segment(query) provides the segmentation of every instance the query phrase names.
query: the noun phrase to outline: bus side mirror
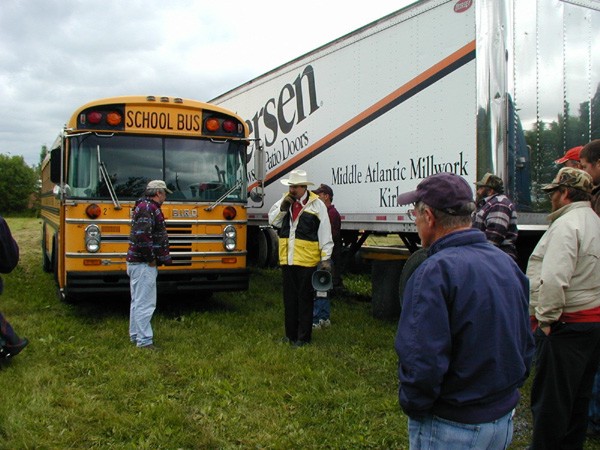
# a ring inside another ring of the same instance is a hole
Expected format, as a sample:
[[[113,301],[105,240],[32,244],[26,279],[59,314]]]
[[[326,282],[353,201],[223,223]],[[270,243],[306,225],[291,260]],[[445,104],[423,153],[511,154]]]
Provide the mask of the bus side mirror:
[[[53,194],[57,199],[61,199],[63,195],[70,196],[71,194],[71,189],[69,185],[67,184],[66,183],[62,189],[61,186],[57,184],[57,185],[54,186],[53,190]]]
[[[254,159],[254,177],[259,185],[250,191],[250,197],[252,201],[257,202],[264,202],[264,182],[266,174],[265,155],[265,151],[261,144],[260,140],[257,140],[255,144]]]
[[[251,190],[250,195],[251,200],[256,203],[261,202],[264,200],[264,190],[261,188],[256,187]]]
[[[258,140],[255,145],[254,158],[254,175],[256,180],[261,184],[262,184],[265,178],[266,173],[265,158],[265,152],[263,147]]]

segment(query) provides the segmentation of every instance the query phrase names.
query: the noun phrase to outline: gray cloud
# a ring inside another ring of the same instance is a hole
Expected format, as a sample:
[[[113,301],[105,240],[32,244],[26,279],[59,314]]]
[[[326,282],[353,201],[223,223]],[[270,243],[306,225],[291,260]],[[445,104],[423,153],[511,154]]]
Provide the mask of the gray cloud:
[[[286,2],[267,0],[256,2],[230,0],[227,5],[201,0],[127,0],[106,0],[99,2],[80,0],[3,0],[0,10],[0,131],[0,154],[23,155],[28,164],[38,164],[42,144],[50,146],[76,107],[95,99],[121,95],[163,95],[208,100],[271,69],[407,4],[411,0],[385,0],[363,6],[351,5],[340,0],[325,2],[308,0],[291,8]],[[330,20],[335,12],[336,21]]]

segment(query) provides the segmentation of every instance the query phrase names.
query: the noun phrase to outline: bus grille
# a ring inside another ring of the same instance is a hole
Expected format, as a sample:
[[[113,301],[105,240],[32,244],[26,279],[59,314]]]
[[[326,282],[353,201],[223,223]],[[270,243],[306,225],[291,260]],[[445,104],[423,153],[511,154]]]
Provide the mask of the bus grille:
[[[192,225],[186,224],[171,224],[166,226],[167,232],[169,236],[170,242],[169,248],[170,252],[187,253],[187,255],[180,255],[172,257],[173,262],[180,266],[184,266],[191,265],[192,241],[182,242],[181,238],[177,239],[177,243],[172,237],[176,236],[187,235],[192,235]]]

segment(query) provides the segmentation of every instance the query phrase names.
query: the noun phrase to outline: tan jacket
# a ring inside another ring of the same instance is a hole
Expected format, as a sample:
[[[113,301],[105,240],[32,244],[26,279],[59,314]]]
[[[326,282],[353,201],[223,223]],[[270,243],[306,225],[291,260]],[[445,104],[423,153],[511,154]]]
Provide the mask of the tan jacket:
[[[600,219],[592,209],[589,202],[575,202],[561,208],[548,216],[551,224],[538,243],[529,259],[527,273],[530,280],[530,314],[535,316],[540,323],[547,325],[557,322],[563,312],[574,312],[600,307]]]

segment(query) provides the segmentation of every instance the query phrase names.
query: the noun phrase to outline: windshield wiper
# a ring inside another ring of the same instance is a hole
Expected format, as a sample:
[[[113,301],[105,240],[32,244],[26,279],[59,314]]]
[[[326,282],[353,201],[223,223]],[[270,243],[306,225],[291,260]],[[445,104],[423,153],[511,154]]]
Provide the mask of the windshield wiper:
[[[104,162],[101,160],[100,151],[100,145],[97,145],[97,158],[101,179],[104,179],[108,189],[111,198],[116,209],[118,210],[122,209],[118,199],[111,180]]]
[[[234,191],[239,188],[240,188],[243,183],[243,179],[239,179],[241,180],[238,180],[234,186],[233,186],[220,197],[212,204],[205,208],[206,211],[211,211],[218,205],[228,196]]]

